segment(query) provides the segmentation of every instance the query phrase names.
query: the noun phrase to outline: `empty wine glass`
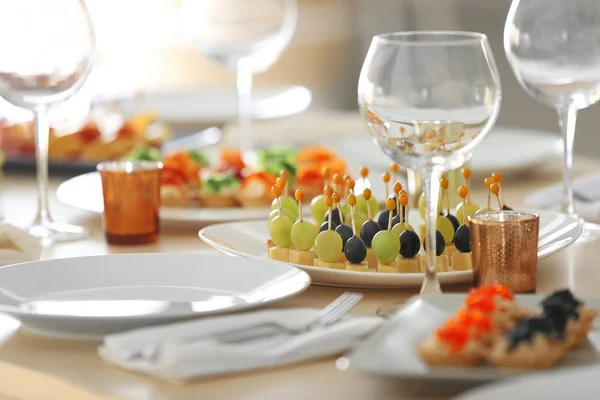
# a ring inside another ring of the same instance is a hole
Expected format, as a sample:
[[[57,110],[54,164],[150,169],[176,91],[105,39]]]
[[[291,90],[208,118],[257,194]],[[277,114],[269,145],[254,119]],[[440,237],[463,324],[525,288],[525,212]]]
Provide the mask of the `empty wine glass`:
[[[444,171],[458,168],[470,159],[472,150],[482,141],[496,121],[500,109],[501,89],[497,68],[486,36],[480,33],[462,32],[424,31],[380,34],[374,37],[363,65],[358,84],[358,103],[371,135],[383,152],[400,165],[420,172],[423,177],[426,202],[426,269],[421,293],[441,293],[436,271],[436,226],[439,180]]]
[[[38,214],[29,232],[35,236],[52,241],[66,241],[84,237],[88,232],[83,227],[54,222],[51,217],[48,205],[48,182],[49,110],[74,95],[82,86],[92,67],[95,49],[95,42],[92,23],[84,2],[80,0],[0,0],[0,92],[0,96],[14,105],[33,112],[35,129],[37,173],[39,196]]]
[[[504,28],[504,46],[507,58],[518,81],[528,94],[537,100],[556,109],[558,114],[558,121],[564,144],[564,164],[563,179],[565,195],[563,207],[564,211],[570,214],[576,214],[572,178],[573,147],[575,134],[577,112],[597,102],[600,98],[600,0],[513,0]],[[593,239],[597,238],[600,227],[585,223],[583,238]]]
[[[237,76],[239,145],[243,155],[250,161],[253,155],[252,132],[252,94],[253,75],[267,70],[280,56],[288,45],[295,31],[297,20],[297,5],[295,0],[183,0],[182,7],[187,38],[204,54],[227,69],[235,71]]]

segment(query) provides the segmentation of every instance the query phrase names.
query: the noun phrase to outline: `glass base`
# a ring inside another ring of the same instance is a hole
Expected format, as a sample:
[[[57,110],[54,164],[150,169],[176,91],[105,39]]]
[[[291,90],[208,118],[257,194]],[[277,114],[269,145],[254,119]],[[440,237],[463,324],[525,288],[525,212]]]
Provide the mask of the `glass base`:
[[[423,282],[420,292],[421,295],[434,294],[441,294],[442,292],[441,287],[437,278],[433,276],[429,277],[426,275]]]
[[[89,232],[86,228],[79,226],[62,223],[52,222],[47,222],[41,223],[37,221],[29,228],[28,232],[32,235],[48,242],[68,242],[82,239],[89,236]]]
[[[587,222],[583,222],[583,230],[580,236],[576,242],[579,243],[586,243],[595,241],[600,239],[600,225],[598,224]]]
[[[394,304],[391,304],[382,306],[377,309],[376,314],[383,317],[387,318],[391,317],[397,313],[398,311],[404,307],[404,303],[398,303]]]

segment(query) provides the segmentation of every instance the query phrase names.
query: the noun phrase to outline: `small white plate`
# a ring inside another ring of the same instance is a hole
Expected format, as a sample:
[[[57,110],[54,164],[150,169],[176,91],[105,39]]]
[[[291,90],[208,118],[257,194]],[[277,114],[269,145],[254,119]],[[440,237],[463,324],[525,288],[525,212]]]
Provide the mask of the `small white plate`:
[[[527,376],[504,381],[476,388],[454,398],[454,400],[484,400],[531,399],[560,400],[568,399],[587,400],[597,400],[600,396],[600,367],[592,367],[589,366],[543,373],[536,376]]]
[[[268,224],[267,219],[257,221],[234,222],[208,226],[199,231],[199,237],[205,242],[215,248],[227,254],[258,259],[267,259],[266,243],[269,238]],[[309,273],[314,284],[319,284],[331,286],[358,287],[420,287],[423,281],[423,273],[413,273],[384,274],[375,272],[359,272],[329,269],[299,265],[295,266]],[[567,215],[548,211],[528,210],[538,213],[540,217],[540,226],[538,256],[540,260],[565,248],[574,242],[581,233],[581,224],[577,218]],[[441,283],[446,284],[472,281],[472,271],[443,272],[438,275]],[[415,228],[421,224],[420,216],[413,212],[409,217],[409,223]]]
[[[185,208],[177,207],[160,207],[160,220],[171,222],[196,222],[209,223],[230,221],[253,220],[265,218],[271,211],[270,207],[248,208],[211,208],[189,207]],[[76,208],[102,214],[104,208],[101,179],[98,172],[90,172],[70,179],[62,183],[57,190],[57,197],[63,203]],[[378,180],[371,184],[373,194],[379,198],[385,198],[385,190],[383,184]],[[307,206],[306,213],[311,210]]]
[[[444,294],[440,295],[428,295],[414,298],[383,327],[345,357],[349,362],[337,363],[372,374],[404,378],[445,379],[473,381],[487,381],[521,375],[524,371],[497,368],[490,366],[466,367],[430,367],[421,360],[416,350],[418,343],[444,322],[448,318],[459,310],[465,299],[465,294]],[[596,323],[589,337],[591,343],[571,352],[556,368],[561,368],[596,364],[600,363],[600,355],[596,349],[600,344],[600,332]],[[540,295],[517,295],[517,299],[523,306],[533,308],[545,297]],[[587,299],[583,298],[583,302],[592,307],[600,310],[600,298]],[[539,398],[527,396],[527,398]]]
[[[499,171],[506,175],[523,172],[544,164],[560,156],[562,149],[562,142],[559,136],[553,133],[514,127],[499,127],[494,128],[482,144],[474,150],[471,165],[472,171],[479,175]],[[322,143],[331,148],[345,159],[354,161],[360,164],[371,165],[379,170],[387,170],[389,166],[389,160],[366,134],[362,137],[349,137],[342,140],[326,140]]]
[[[219,255],[166,253],[162,254],[132,254],[80,257],[30,262],[0,268],[0,312],[20,320],[24,329],[43,335],[69,338],[98,339],[107,334],[170,321],[227,312],[239,311],[257,307],[286,298],[302,291],[311,283],[306,273],[286,264],[264,260],[250,260]],[[24,303],[26,307],[16,306],[15,301]]]
[[[227,122],[236,118],[237,114],[237,95],[234,87],[200,87],[198,88],[148,92],[139,97],[132,97],[121,100],[120,104],[125,114],[130,115],[151,110],[156,111],[162,120],[168,123],[182,124],[205,123],[218,123]],[[309,89],[301,86],[284,86],[286,87],[256,88],[253,92],[253,118],[258,119],[273,119],[300,113],[308,108],[312,100],[312,95]]]

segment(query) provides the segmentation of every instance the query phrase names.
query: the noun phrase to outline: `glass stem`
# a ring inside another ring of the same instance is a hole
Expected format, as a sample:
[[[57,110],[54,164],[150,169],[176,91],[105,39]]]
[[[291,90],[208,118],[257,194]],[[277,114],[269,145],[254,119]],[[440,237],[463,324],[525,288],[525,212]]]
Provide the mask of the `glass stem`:
[[[426,258],[426,265],[425,276],[421,290],[421,294],[441,293],[441,289],[437,278],[436,269],[436,234],[437,230],[436,221],[438,213],[439,181],[442,175],[441,171],[434,169],[430,169],[424,173],[423,177],[424,183],[423,187],[424,189],[426,214],[425,222],[426,232],[425,246]]]
[[[46,225],[51,223],[51,219],[48,202],[48,163],[49,141],[49,120],[45,109],[34,111],[34,119],[36,150],[36,164],[38,188],[38,213],[34,225]]]
[[[578,109],[571,105],[557,108],[559,125],[563,139],[564,157],[563,180],[565,196],[565,212],[569,214],[575,214],[575,208],[573,188],[572,170],[573,160],[573,149],[575,134],[577,113]]]
[[[252,119],[253,114],[252,105],[252,96],[253,74],[251,60],[244,58],[239,61],[237,67],[237,85],[238,129],[240,150],[246,164],[252,163],[253,157]]]

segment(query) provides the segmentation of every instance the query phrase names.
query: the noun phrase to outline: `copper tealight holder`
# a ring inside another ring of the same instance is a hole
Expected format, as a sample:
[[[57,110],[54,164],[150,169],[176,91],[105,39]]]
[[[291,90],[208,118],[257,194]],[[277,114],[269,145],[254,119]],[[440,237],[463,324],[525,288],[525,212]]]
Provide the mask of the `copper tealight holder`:
[[[528,293],[535,292],[536,284],[537,255],[539,232],[539,216],[533,213],[517,211],[488,211],[474,214],[470,219],[470,232],[474,281],[475,286],[491,284],[504,284],[516,293]]]

